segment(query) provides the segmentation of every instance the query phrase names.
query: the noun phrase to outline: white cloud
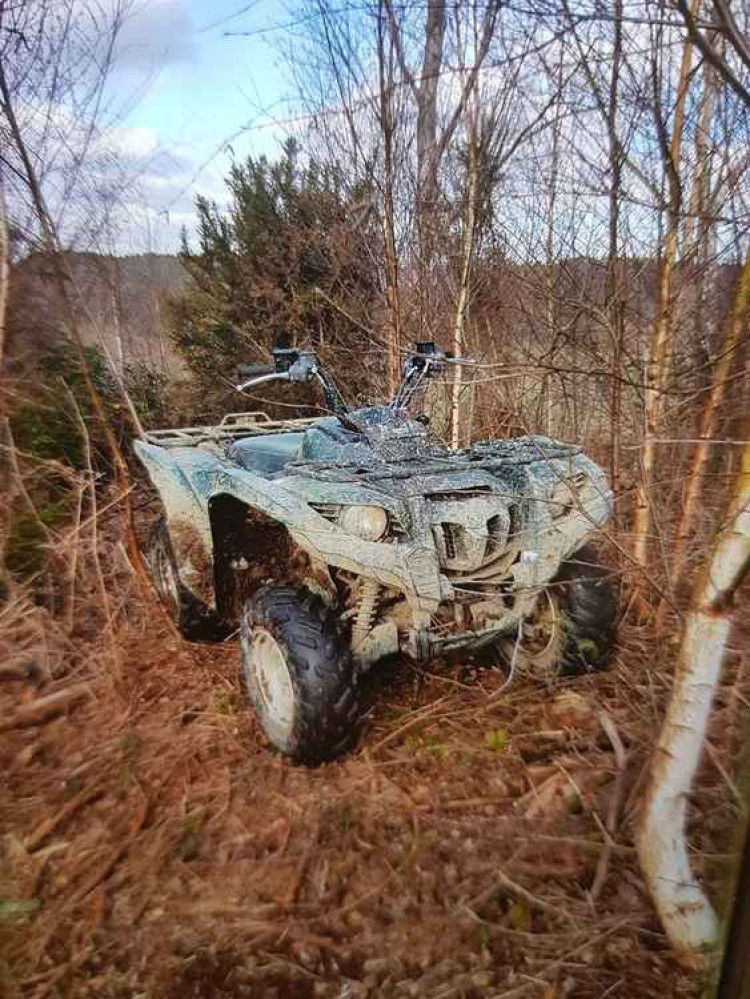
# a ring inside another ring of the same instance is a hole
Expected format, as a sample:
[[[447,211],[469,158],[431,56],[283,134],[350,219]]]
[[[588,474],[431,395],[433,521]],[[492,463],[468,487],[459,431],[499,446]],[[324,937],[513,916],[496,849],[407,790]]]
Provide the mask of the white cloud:
[[[109,130],[104,137],[104,141],[109,147],[114,149],[126,156],[135,158],[146,157],[156,152],[160,145],[160,139],[158,131],[154,128],[141,126],[118,126]]]
[[[190,62],[196,58],[196,46],[189,4],[186,0],[147,0],[133,7],[124,21],[118,37],[115,52],[115,68],[121,70],[154,70],[171,63]]]

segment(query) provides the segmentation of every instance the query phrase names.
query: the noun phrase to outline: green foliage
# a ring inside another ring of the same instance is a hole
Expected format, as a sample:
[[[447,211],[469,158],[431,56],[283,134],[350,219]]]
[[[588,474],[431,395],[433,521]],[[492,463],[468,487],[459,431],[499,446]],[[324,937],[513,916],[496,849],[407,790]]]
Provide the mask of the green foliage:
[[[525,899],[519,898],[514,901],[508,912],[508,923],[515,931],[527,933],[530,932],[532,923],[529,905]]]
[[[507,749],[508,743],[508,733],[502,729],[495,728],[488,730],[485,734],[485,744],[489,750],[498,753],[502,753]]]
[[[30,916],[40,908],[41,902],[37,899],[21,900],[17,901],[0,899],[0,924],[13,925],[24,925],[28,920]]]
[[[128,394],[139,418],[146,427],[163,426],[168,425],[170,417],[167,404],[169,392],[169,378],[165,373],[156,371],[141,361],[127,366],[125,373],[125,383]]]
[[[238,362],[265,358],[279,335],[292,344],[312,344],[320,348],[351,342],[357,326],[329,301],[340,302],[344,310],[366,324],[377,281],[373,260],[376,233],[353,221],[353,198],[347,195],[339,168],[313,160],[301,167],[298,146],[290,139],[276,163],[264,157],[233,166],[227,180],[229,204],[226,210],[203,198],[197,198],[198,248],[194,253],[184,240],[182,259],[192,279],[185,293],[171,302],[171,329],[174,343],[208,393],[226,392]]]
[[[44,560],[44,545],[47,535],[47,529],[56,527],[65,517],[68,507],[67,495],[53,501],[49,501],[37,508],[36,515],[26,508],[13,511],[5,552],[7,569],[18,576],[30,576],[41,570]]]
[[[57,463],[79,471],[86,467],[86,446],[81,421],[85,426],[90,442],[92,463],[95,470],[104,474],[108,472],[107,455],[101,428],[94,416],[77,354],[69,340],[59,339],[47,345],[35,361],[33,374],[21,386],[22,400],[10,413],[10,424],[23,467],[32,470],[27,487],[36,511],[18,498],[10,512],[5,551],[7,568],[19,577],[31,577],[43,569],[48,532],[57,528],[67,516],[71,505],[69,479],[52,465],[41,465],[34,461]],[[87,347],[86,360],[92,382],[103,400],[109,420],[119,438],[124,441],[127,429],[118,389],[100,351]]]
[[[214,711],[218,714],[228,716],[235,716],[238,712],[238,706],[236,692],[227,690],[215,692],[212,697],[211,704]]]
[[[46,346],[36,365],[34,391],[11,415],[11,425],[17,446],[21,451],[43,460],[57,460],[75,469],[82,469],[85,464],[85,449],[80,420],[85,424],[91,441],[93,461],[96,467],[105,469],[103,435],[94,416],[77,355],[70,341],[59,340]],[[93,384],[103,401],[109,418],[119,436],[124,437],[125,426],[119,391],[110,373],[105,359],[98,349],[91,347],[85,351],[88,370]]]

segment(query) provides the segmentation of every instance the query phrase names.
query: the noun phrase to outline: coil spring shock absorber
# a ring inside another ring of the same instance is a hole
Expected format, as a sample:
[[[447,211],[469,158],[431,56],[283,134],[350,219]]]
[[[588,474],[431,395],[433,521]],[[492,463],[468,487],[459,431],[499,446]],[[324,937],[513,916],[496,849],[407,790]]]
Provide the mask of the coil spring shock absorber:
[[[362,578],[361,586],[356,615],[352,629],[352,648],[357,648],[364,640],[372,628],[377,612],[381,586],[376,580],[369,578]]]

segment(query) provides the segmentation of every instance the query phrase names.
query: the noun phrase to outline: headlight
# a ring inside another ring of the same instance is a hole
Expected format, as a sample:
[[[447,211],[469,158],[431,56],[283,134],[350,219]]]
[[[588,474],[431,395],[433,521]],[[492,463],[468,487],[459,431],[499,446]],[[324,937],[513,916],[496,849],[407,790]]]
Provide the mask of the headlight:
[[[388,524],[388,516],[384,509],[374,506],[344,506],[338,517],[338,523],[345,531],[367,541],[377,541],[385,534]]]

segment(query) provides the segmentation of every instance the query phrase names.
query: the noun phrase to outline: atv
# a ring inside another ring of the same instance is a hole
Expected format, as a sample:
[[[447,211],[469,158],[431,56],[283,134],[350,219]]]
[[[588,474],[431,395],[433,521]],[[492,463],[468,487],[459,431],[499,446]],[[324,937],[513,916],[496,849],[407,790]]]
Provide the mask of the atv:
[[[363,704],[363,678],[375,664],[400,653],[421,662],[455,653],[503,655],[513,671],[569,675],[598,670],[606,664],[615,644],[617,603],[610,573],[598,561],[588,541],[611,514],[612,496],[604,472],[575,446],[535,435],[480,443],[452,451],[431,432],[425,414],[411,415],[428,380],[451,364],[467,361],[450,357],[428,341],[406,357],[402,382],[389,404],[350,410],[313,351],[280,347],[273,351],[273,365],[241,365],[239,391],[274,381],[321,384],[330,416],[275,421],[262,412],[230,413],[216,426],[150,431],[133,445],[160,497],[164,515],[152,526],[146,557],[156,589],[185,639],[221,641],[238,632],[243,685],[271,744],[294,760],[313,763],[334,759],[354,743]]]

